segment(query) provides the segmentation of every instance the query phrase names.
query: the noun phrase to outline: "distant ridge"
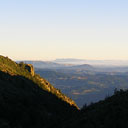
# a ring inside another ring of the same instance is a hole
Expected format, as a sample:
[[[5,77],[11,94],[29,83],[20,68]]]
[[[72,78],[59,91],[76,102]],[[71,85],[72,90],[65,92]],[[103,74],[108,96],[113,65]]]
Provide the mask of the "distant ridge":
[[[71,59],[73,58],[69,59],[68,58],[66,59],[57,59],[52,62],[63,64],[70,64],[81,65],[79,64],[83,65],[82,64],[97,65],[112,66],[128,66],[128,60],[88,60],[84,59],[86,60],[82,59]]]
[[[63,69],[61,68],[66,69],[80,69],[83,70],[81,69],[88,70],[92,70],[93,68],[91,65],[87,64],[78,65],[66,64],[57,63],[48,61],[17,61],[18,63],[23,62],[27,64],[27,63],[32,64],[35,68],[46,69]]]
[[[22,62],[31,64],[36,68],[57,68],[66,67],[66,65],[60,64],[54,62],[48,61],[28,61],[30,60],[26,61],[22,60],[24,61],[15,61],[19,63],[20,62]]]

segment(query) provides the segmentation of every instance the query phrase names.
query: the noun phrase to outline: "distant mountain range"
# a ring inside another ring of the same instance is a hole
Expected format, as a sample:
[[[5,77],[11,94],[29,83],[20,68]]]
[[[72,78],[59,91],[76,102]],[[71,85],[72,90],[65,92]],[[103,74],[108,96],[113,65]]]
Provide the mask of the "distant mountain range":
[[[77,59],[57,59],[53,61],[53,62],[61,64],[73,64],[77,65],[84,64],[95,65],[110,66],[128,66],[128,60],[91,60]]]
[[[84,65],[86,64],[94,66],[99,66],[108,67],[123,66],[128,66],[128,60],[92,60],[76,59],[55,59],[57,60],[49,61],[39,61],[29,60],[31,61],[27,60],[21,60],[26,63],[30,63],[34,65],[35,67],[40,68],[38,67],[46,68],[53,67],[51,68],[62,67],[67,67],[75,65]],[[18,60],[17,62],[19,62]]]
[[[96,72],[128,72],[128,68],[127,61],[122,61],[124,62],[120,61],[95,61],[93,60],[89,61],[73,59],[69,60],[71,59],[61,59],[60,61],[56,60],[58,61],[23,61],[24,63],[28,63],[33,65],[35,68],[42,69],[58,69],[75,70],[91,71]],[[18,63],[22,61],[16,61]],[[89,64],[86,63],[91,63]]]
[[[23,61],[24,63],[28,63],[33,65],[35,68],[46,69],[72,69],[72,70],[74,69],[77,70],[75,69],[84,70],[82,69],[87,70],[91,70],[94,68],[92,66],[87,64],[79,65],[65,64],[61,64],[53,62],[47,61]],[[18,63],[22,61],[17,61]]]
[[[60,64],[48,61],[25,61],[23,60],[22,62],[31,64],[36,68],[56,68],[65,67],[65,65],[64,64]],[[18,61],[16,62],[20,62],[22,61]]]

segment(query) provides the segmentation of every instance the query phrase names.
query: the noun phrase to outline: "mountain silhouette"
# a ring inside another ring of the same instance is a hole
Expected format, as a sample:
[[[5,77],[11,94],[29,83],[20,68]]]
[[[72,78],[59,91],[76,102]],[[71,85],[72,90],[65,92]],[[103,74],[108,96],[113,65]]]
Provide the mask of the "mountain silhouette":
[[[22,63],[18,64],[6,57],[0,56],[0,128],[8,127],[15,128],[13,127],[20,128],[26,128],[30,127],[34,128],[47,127],[55,126],[64,119],[70,116],[76,111],[78,111],[78,108],[74,101],[73,101],[58,90],[53,87],[49,82],[42,78],[38,75],[34,73],[34,69],[32,65],[30,65]]]

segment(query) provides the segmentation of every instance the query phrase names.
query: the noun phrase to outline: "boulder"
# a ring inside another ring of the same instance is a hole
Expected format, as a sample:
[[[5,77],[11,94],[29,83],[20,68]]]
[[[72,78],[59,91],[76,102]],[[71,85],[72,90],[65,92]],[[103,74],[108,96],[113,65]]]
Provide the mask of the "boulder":
[[[31,74],[33,77],[35,73],[33,65],[29,64],[26,64],[25,67]]]

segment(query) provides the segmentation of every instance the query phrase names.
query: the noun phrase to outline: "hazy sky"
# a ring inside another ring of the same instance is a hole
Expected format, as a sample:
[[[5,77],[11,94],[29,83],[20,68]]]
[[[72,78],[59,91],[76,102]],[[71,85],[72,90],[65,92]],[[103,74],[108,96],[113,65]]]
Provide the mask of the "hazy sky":
[[[93,59],[124,59],[128,60],[128,0],[0,0],[0,54],[6,56],[10,57],[17,60],[23,59],[36,60],[48,59],[63,58],[70,58]]]

